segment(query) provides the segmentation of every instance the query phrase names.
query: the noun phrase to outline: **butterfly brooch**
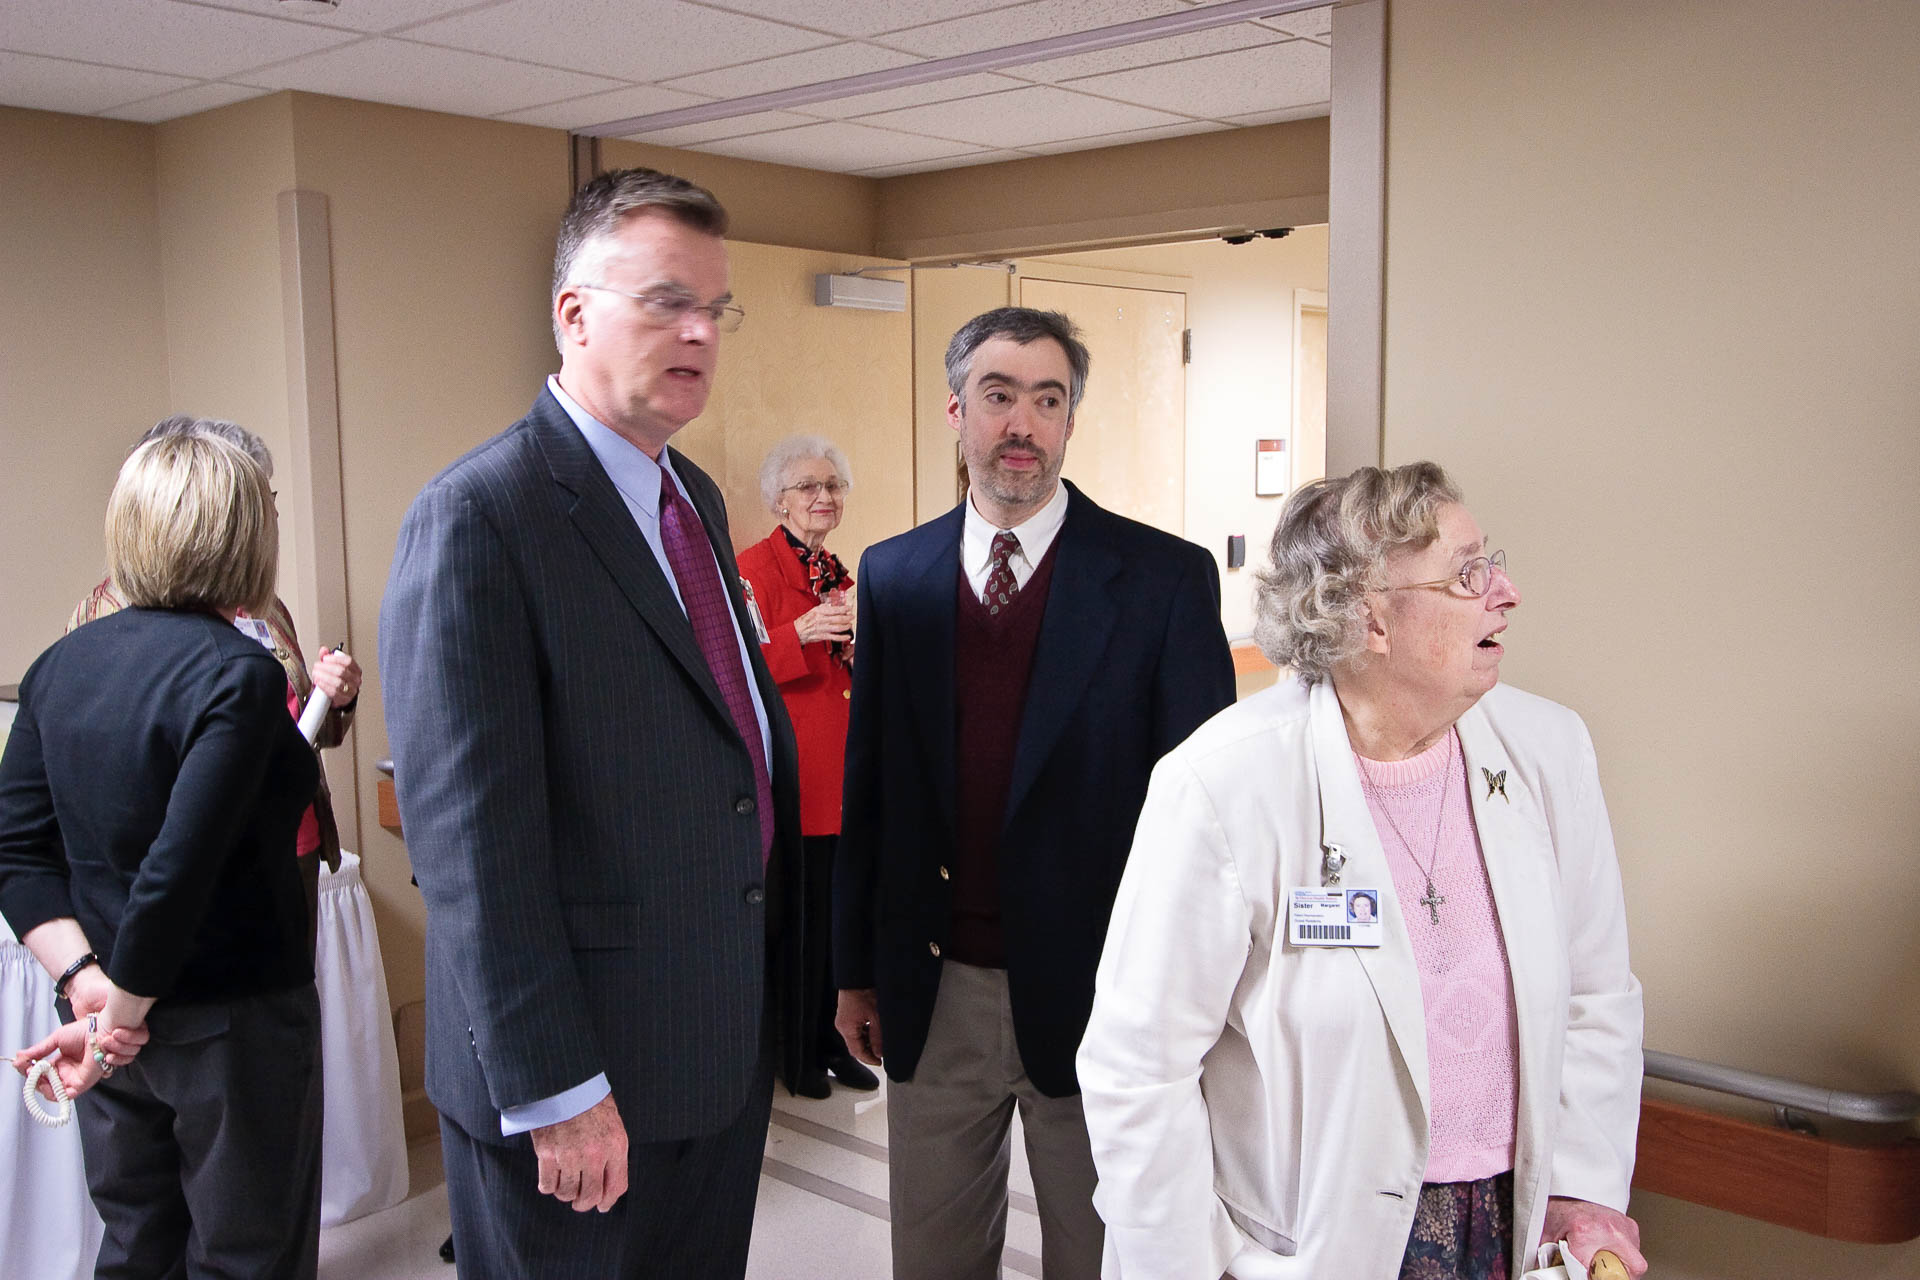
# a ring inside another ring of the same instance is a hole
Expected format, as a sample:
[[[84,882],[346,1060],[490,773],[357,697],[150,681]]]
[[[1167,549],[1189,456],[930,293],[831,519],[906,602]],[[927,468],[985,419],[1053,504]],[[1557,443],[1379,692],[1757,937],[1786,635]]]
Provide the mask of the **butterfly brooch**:
[[[1486,798],[1490,800],[1496,793],[1510,804],[1510,799],[1507,795],[1505,787],[1507,778],[1507,770],[1502,770],[1497,773],[1490,769],[1483,767],[1482,772],[1488,788]]]

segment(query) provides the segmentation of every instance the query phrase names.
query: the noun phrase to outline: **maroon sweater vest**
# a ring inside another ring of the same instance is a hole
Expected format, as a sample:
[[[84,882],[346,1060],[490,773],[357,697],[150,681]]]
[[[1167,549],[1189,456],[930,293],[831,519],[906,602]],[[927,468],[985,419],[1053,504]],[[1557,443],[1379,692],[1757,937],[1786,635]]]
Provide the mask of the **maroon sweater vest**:
[[[952,872],[952,915],[947,956],[968,965],[1005,968],[1006,959],[1000,909],[1000,843],[1024,706],[1052,574],[1057,537],[1024,588],[996,616],[974,594],[964,570],[958,574],[955,682],[956,710],[956,857]]]

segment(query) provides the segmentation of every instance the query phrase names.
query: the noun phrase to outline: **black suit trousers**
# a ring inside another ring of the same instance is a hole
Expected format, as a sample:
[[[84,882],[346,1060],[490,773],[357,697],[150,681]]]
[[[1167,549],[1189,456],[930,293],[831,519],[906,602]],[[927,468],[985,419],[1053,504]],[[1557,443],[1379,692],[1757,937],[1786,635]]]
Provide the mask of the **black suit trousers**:
[[[763,1033],[753,1089],[744,1108],[720,1131],[684,1139],[630,1145],[628,1191],[608,1213],[581,1212],[537,1190],[538,1164],[529,1135],[482,1142],[442,1114],[442,1146],[460,1280],[573,1280],[577,1277],[635,1280],[655,1277],[692,1280],[739,1280],[745,1274],[757,1191],[771,1110],[773,1066],[771,1037]]]

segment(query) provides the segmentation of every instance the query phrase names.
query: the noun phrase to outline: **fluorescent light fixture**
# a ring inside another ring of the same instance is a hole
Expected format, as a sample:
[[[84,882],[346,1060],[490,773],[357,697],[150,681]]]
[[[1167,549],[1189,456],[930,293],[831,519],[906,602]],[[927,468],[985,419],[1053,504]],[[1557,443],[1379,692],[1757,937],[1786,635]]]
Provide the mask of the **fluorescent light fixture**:
[[[1226,2],[1094,29],[759,94],[637,116],[573,130],[579,136],[622,137],[801,106],[1113,48],[1264,18],[1329,6],[1332,0],[1226,0]]]

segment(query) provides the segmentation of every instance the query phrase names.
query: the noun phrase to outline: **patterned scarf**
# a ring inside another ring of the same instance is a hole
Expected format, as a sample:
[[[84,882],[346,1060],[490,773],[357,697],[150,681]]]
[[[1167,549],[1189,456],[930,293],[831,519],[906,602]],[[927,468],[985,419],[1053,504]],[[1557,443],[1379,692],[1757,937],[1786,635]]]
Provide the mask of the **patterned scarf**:
[[[845,565],[823,546],[817,551],[811,550],[783,524],[780,528],[789,545],[808,572],[809,589],[817,600],[824,602],[830,593],[843,588],[851,579]],[[844,666],[850,666],[844,642],[835,641],[830,644],[830,656]]]

